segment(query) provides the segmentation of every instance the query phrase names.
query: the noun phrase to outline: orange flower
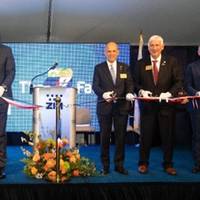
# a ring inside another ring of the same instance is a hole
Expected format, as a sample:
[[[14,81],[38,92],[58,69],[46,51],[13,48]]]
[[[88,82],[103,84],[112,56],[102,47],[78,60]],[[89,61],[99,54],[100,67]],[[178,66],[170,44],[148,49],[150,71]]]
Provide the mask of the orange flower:
[[[29,170],[31,170],[31,174],[34,175],[36,175],[38,171],[38,169],[34,167],[30,167],[32,168]]]
[[[36,144],[36,148],[37,150],[44,149],[46,145],[45,146],[45,141],[41,141]]]
[[[74,170],[73,169],[72,175],[75,176],[79,176],[79,174],[80,174],[78,169]]]
[[[54,171],[52,171],[48,173],[48,179],[53,182],[56,182],[56,172]]]
[[[40,156],[38,152],[36,152],[33,157],[32,159],[35,163],[36,162],[40,160]]]
[[[76,157],[77,160],[80,160],[80,154],[77,154]]]
[[[73,155],[71,151],[67,151],[66,154],[66,156],[70,158],[72,155]]]
[[[73,154],[69,159],[70,164],[71,163],[75,163],[76,162],[76,158]]]
[[[43,156],[45,160],[54,159],[56,156],[56,154],[54,153],[44,153]]]
[[[61,182],[63,182],[69,180],[69,177],[67,176],[62,176],[61,178]]]
[[[56,162],[54,159],[49,159],[46,163],[44,167],[44,170],[47,171],[50,169],[52,169],[54,166],[55,168]]]
[[[68,140],[64,138],[65,139],[58,139],[58,142],[59,148],[62,148],[66,146],[67,143],[68,145],[69,141]]]

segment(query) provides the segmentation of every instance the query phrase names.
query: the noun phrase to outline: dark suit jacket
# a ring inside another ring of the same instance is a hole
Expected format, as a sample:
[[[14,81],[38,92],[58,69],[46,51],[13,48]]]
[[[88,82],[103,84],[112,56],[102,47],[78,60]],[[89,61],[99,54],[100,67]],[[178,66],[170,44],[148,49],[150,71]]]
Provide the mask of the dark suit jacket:
[[[192,63],[187,66],[186,74],[185,78],[186,82],[186,90],[188,94],[189,95],[193,96],[197,93],[196,92],[200,91],[200,59]],[[190,100],[189,106],[189,110],[193,110],[195,108]],[[200,108],[200,100],[199,100],[195,102],[195,104],[197,103],[198,104],[198,108]]]
[[[170,92],[173,96],[177,96],[178,93],[183,86],[183,75],[181,67],[178,65],[177,60],[173,57],[162,56],[160,66],[158,77],[158,80],[156,85],[154,84],[152,70],[150,57],[143,59],[139,61],[135,71],[136,87],[136,92],[137,92],[141,89],[150,91],[153,93],[152,96],[158,96],[163,92]],[[148,107],[152,112],[152,107],[149,106],[152,106],[148,103],[143,103],[143,108],[147,110],[148,112]],[[158,105],[165,105],[166,107],[170,107],[165,103],[161,104]]]
[[[186,72],[186,87],[188,94],[193,96],[197,93],[196,92],[200,91],[200,58],[199,60],[188,65]]]
[[[7,91],[4,92],[3,96],[8,97],[12,97],[12,94],[11,85],[14,79],[15,73],[15,64],[13,55],[10,47],[0,44],[0,85],[5,85],[7,87]]]
[[[128,112],[130,108],[130,102],[126,101],[125,99],[117,100],[117,103],[109,103],[105,101],[104,100],[102,96],[104,92],[112,91],[113,90],[117,95],[117,97],[120,97],[125,98],[126,94],[129,93],[133,93],[133,80],[128,66],[123,63],[119,62],[117,62],[117,74],[116,83],[114,86],[112,79],[107,63],[108,62],[103,62],[103,63],[96,65],[95,68],[93,78],[93,83],[92,87],[94,91],[98,97],[97,110],[97,114],[108,114],[112,111],[113,105],[115,109],[115,110],[121,114],[128,114]]]

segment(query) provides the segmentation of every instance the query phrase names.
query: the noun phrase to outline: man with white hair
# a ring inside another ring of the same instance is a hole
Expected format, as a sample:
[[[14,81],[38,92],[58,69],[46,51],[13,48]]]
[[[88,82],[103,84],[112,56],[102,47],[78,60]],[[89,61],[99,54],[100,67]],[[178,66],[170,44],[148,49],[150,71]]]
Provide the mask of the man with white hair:
[[[198,99],[196,102],[196,106],[192,105],[192,103],[191,101],[189,108],[190,106],[189,112],[190,110],[190,114],[192,125],[192,132],[193,130],[192,137],[192,151],[194,162],[194,166],[192,170],[193,173],[197,173],[200,172],[200,103]],[[186,71],[186,88],[189,95],[194,96],[200,96],[200,59],[198,59],[198,60],[188,65]],[[200,46],[198,46],[198,50],[197,52],[199,57],[200,55]]]
[[[170,175],[176,175],[176,170],[173,166],[173,145],[175,125],[175,110],[173,106],[168,104],[168,99],[177,95],[178,91],[182,88],[183,76],[182,71],[177,61],[174,57],[167,56],[162,53],[164,49],[164,42],[162,37],[158,35],[154,35],[149,38],[148,45],[149,56],[138,61],[138,66],[137,64],[135,73],[136,85],[136,90],[139,96],[143,97],[148,100],[149,97],[159,97],[159,101],[141,101],[140,107],[141,115],[141,135],[140,142],[139,163],[138,171],[143,174],[147,173],[148,171],[150,152],[154,136],[154,134],[158,132],[160,134],[161,142],[163,153],[163,163],[162,163],[164,171]]]

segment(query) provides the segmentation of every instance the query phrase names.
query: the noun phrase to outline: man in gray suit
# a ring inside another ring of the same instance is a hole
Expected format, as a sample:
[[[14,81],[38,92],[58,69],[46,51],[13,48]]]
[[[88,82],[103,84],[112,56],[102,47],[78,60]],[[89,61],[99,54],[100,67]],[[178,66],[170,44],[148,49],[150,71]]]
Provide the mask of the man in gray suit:
[[[189,104],[189,108],[192,125],[192,132],[193,130],[192,139],[192,150],[194,162],[194,166],[192,170],[193,173],[197,173],[200,172],[200,100],[194,100],[193,104],[191,101]],[[191,63],[187,66],[186,75],[186,85],[187,93],[192,96],[200,96],[200,59],[198,59],[198,60],[192,63]],[[198,48],[198,54],[200,57],[200,45]]]
[[[112,129],[112,122],[114,126],[115,138],[116,149],[114,157],[115,171],[122,174],[127,175],[128,171],[123,166],[125,150],[125,137],[128,117],[128,113],[131,105],[130,101],[134,101],[133,88],[133,80],[129,68],[126,64],[117,61],[119,53],[118,45],[114,42],[110,42],[106,44],[104,53],[106,57],[106,61],[95,66],[94,74],[93,79],[93,83],[92,87],[98,98],[97,107],[97,114],[100,127],[101,149],[101,159],[103,166],[102,174],[107,175],[110,169],[109,147],[110,141],[110,136]]]
[[[136,82],[136,88],[139,95],[147,99],[151,96],[155,97],[159,97],[160,102],[149,102],[141,101],[141,107],[140,105],[141,115],[141,128],[140,147],[140,151],[139,164],[138,171],[143,174],[148,172],[149,159],[153,136],[157,132],[159,132],[162,144],[163,154],[163,165],[164,171],[170,175],[176,175],[176,171],[173,167],[172,158],[173,160],[173,144],[175,124],[175,111],[173,105],[168,105],[168,100],[169,98],[177,95],[179,90],[182,88],[183,76],[181,68],[178,64],[177,60],[173,57],[167,56],[161,53],[164,49],[164,42],[162,36],[154,35],[149,38],[148,44],[148,49],[150,55],[140,60],[137,65],[135,74]]]
[[[0,44],[0,97],[4,96],[5,97],[12,97],[12,94],[11,85],[14,79],[15,73],[15,63],[11,48],[2,44]],[[7,115],[8,105],[1,97],[0,99],[0,179],[5,178],[5,171],[6,161],[6,141],[7,143],[6,136],[6,127]]]

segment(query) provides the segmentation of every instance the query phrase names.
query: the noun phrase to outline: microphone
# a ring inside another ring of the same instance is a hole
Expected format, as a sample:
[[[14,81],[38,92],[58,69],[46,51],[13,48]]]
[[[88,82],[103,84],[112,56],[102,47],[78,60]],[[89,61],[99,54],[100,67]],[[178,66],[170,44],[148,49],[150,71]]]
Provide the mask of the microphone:
[[[33,91],[33,81],[37,78],[44,75],[50,71],[51,70],[55,69],[57,67],[58,63],[56,61],[53,66],[52,66],[46,71],[35,76],[31,79],[31,81],[29,91],[31,95]]]
[[[59,63],[55,62],[54,65],[49,68],[48,71],[52,70],[56,68],[58,64]]]

